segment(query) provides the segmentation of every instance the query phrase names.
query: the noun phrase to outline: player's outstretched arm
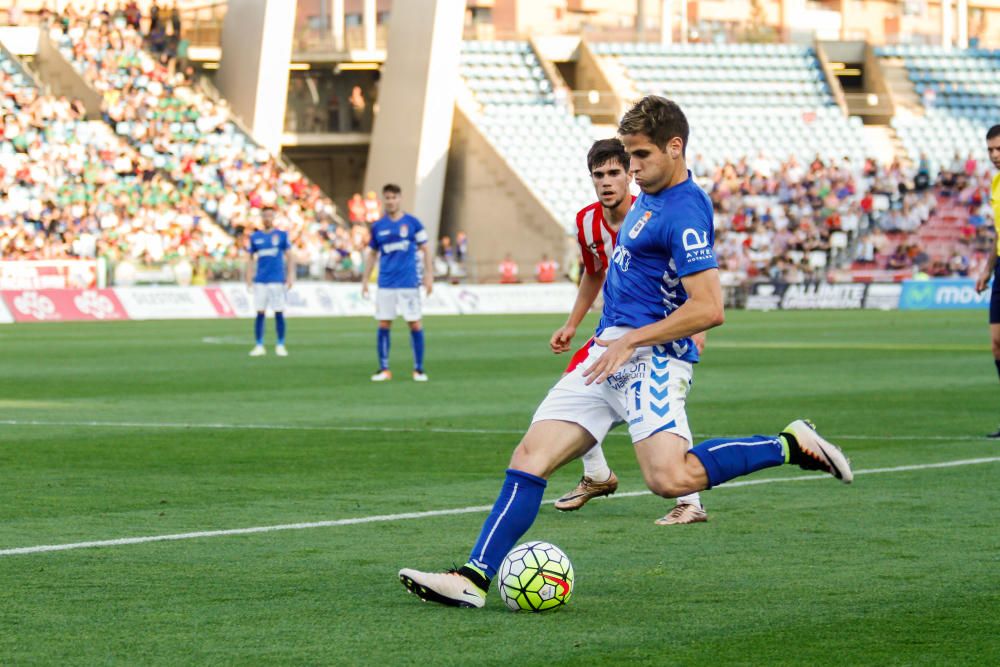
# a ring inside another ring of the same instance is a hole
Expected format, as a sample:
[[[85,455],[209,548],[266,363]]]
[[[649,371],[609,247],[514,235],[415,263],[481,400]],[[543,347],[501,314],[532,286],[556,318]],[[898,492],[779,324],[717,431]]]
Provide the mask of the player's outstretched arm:
[[[632,331],[613,341],[595,340],[595,344],[607,348],[602,356],[591,366],[583,371],[587,384],[603,381],[622,367],[638,347],[663,343],[684,338],[720,325],[724,322],[724,307],[718,269],[713,268],[683,277],[682,282],[689,299],[679,308],[664,319]]]
[[[604,283],[606,271],[602,270],[593,274],[585,272],[581,279],[574,305],[565,323],[553,333],[550,339],[550,347],[556,355],[570,350],[572,339],[575,335],[578,326],[592,306]]]

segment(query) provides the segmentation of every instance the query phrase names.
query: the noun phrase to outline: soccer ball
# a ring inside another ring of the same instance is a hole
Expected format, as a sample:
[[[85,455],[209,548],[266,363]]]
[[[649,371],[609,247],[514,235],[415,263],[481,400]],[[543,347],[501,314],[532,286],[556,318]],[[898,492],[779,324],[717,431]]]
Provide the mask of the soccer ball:
[[[564,552],[550,543],[534,541],[515,546],[506,556],[499,569],[498,584],[500,595],[507,607],[514,611],[524,610],[538,612],[560,607],[568,602],[572,594],[574,582],[574,572],[572,564]]]

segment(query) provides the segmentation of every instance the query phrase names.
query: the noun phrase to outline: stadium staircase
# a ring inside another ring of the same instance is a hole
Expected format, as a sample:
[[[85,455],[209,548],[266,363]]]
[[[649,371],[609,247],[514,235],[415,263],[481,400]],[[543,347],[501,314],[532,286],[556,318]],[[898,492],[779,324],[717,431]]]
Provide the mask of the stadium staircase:
[[[864,159],[865,146],[860,119],[846,117],[834,96],[813,47],[775,44],[701,44],[597,43],[590,46],[604,60],[607,71],[632,83],[620,85],[634,97],[650,94],[664,95],[675,100],[686,110],[691,126],[690,155],[701,154],[710,164],[762,153],[778,158],[794,155],[801,161],[811,160],[815,155],[840,158],[847,154],[856,164]]]
[[[566,232],[574,229],[574,214],[583,205],[593,200],[593,191],[585,166],[585,158],[593,139],[590,119],[585,116],[574,117],[567,97],[558,95],[530,43],[526,41],[468,42],[463,43],[460,67],[462,78],[473,98],[464,107],[477,126]]]
[[[916,241],[932,260],[938,260],[947,262],[958,246],[962,228],[968,221],[970,216],[968,207],[957,204],[953,198],[939,197],[934,213],[928,221],[916,231]]]
[[[460,221],[470,233],[470,242],[477,247],[490,247],[493,255],[510,252],[521,266],[533,266],[543,252],[562,262],[575,226],[575,212],[595,199],[586,166],[586,156],[596,132],[588,117],[573,115],[571,103],[553,72],[547,72],[537,52],[529,41],[465,41],[461,50],[460,74],[464,89],[459,97],[448,169],[450,181],[459,187],[445,194],[445,217]],[[490,208],[491,225],[468,226],[485,207]],[[495,275],[496,266],[483,266],[480,270]]]

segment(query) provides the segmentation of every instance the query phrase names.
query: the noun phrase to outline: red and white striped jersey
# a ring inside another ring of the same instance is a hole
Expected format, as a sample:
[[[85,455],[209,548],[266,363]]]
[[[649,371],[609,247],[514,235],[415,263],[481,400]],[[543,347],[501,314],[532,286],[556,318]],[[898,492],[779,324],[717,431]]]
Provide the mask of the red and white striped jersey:
[[[607,269],[609,260],[616,242],[617,233],[609,227],[604,218],[602,205],[598,201],[578,211],[576,218],[577,237],[585,270],[590,275]],[[632,197],[633,203],[636,197]]]

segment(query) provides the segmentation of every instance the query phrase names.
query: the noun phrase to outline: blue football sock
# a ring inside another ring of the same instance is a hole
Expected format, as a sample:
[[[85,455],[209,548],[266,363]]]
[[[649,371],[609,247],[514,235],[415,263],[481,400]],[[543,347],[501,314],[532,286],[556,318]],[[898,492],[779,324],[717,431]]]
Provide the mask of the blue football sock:
[[[531,526],[537,515],[547,483],[544,479],[528,473],[508,468],[502,488],[490,514],[483,526],[478,540],[470,555],[469,564],[483,573],[487,579],[492,579],[496,574],[502,561],[510,550]]]
[[[422,329],[415,331],[411,330],[411,345],[413,350],[414,360],[414,367],[416,371],[423,372],[424,346],[424,332]]]
[[[379,370],[385,370],[389,368],[390,342],[390,329],[378,327],[377,342],[379,365]]]
[[[264,333],[265,313],[258,312],[256,316],[254,328],[255,338],[257,345],[263,345],[264,339]]]
[[[708,473],[709,489],[731,479],[765,468],[783,465],[787,459],[786,447],[779,438],[756,435],[744,438],[723,438],[708,440],[691,449],[690,453],[698,457]]]
[[[282,312],[275,312],[275,320],[277,339],[277,345],[283,345],[285,340],[286,326],[285,320]]]

